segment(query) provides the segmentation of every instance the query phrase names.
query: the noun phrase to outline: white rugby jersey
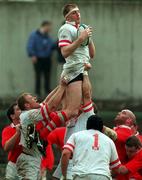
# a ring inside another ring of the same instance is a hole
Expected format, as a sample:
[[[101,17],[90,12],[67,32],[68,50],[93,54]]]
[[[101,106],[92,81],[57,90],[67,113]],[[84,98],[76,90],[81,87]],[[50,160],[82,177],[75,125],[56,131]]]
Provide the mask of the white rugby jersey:
[[[94,174],[99,174],[104,175],[110,178],[111,178],[110,169],[110,168],[114,168],[119,167],[120,163],[116,149],[116,148],[112,140],[102,133],[96,130],[85,130],[74,134],[69,138],[65,146],[63,147],[69,150],[73,153],[73,167],[72,169],[73,175],[79,175]]]
[[[79,75],[79,74],[84,72],[84,63],[89,63],[89,59],[90,59],[88,46],[81,46],[77,48],[69,57],[65,58],[66,62],[63,67],[63,71],[61,76],[66,76],[69,80],[70,81]],[[66,22],[59,30],[58,35],[59,43],[59,47],[67,46],[69,45],[78,38],[77,35],[77,29],[73,22]]]
[[[33,144],[33,147],[30,149],[28,149],[26,144],[27,132],[27,127],[29,124],[33,124],[37,122],[42,121],[46,128],[46,124],[49,120],[50,121],[48,114],[48,109],[46,104],[41,104],[41,108],[37,109],[34,109],[23,111],[22,112],[20,115],[20,123],[22,127],[21,131],[21,135],[20,144],[21,145],[23,146],[25,151],[30,154],[35,155],[39,154],[39,152],[37,148],[37,146],[34,142]]]

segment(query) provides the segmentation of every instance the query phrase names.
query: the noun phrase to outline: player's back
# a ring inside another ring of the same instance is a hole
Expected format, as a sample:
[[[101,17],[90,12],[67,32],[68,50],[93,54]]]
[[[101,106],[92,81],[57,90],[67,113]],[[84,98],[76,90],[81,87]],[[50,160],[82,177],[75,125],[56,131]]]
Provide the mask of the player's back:
[[[86,173],[84,172],[92,173],[94,172],[99,174],[103,174],[109,176],[110,176],[109,165],[111,161],[112,151],[112,144],[113,144],[112,140],[102,133],[98,131],[94,130],[85,130],[75,134],[75,149],[73,155],[73,161],[74,167],[73,165],[73,170],[75,173],[76,174],[79,172]]]

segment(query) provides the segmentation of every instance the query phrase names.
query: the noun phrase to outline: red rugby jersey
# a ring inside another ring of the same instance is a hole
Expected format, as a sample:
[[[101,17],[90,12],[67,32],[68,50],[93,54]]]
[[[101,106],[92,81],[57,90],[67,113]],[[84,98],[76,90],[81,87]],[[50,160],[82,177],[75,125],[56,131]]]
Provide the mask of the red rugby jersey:
[[[125,165],[129,171],[130,172],[129,175],[130,178],[133,178],[137,180],[142,180],[142,148],[140,151],[139,150],[135,156],[134,156],[132,160],[131,160],[126,164]]]
[[[114,129],[117,134],[117,140],[115,142],[116,147],[118,154],[120,160],[122,164],[125,163],[126,154],[125,145],[126,140],[130,137],[133,133],[130,127],[123,125],[119,126],[114,128]]]
[[[22,151],[22,147],[23,146],[19,145],[20,138],[18,138],[13,149],[10,151],[9,150],[8,157],[8,161],[13,161],[11,162],[16,163],[16,161],[19,155],[20,155]],[[2,147],[4,147],[5,143],[16,133],[16,129],[14,125],[15,124],[12,124],[8,126],[3,129],[2,134]]]

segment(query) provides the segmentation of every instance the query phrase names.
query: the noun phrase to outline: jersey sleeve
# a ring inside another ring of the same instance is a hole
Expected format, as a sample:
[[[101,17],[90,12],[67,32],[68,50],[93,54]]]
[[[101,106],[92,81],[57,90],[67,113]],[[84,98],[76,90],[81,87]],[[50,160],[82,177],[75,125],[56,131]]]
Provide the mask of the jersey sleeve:
[[[42,108],[30,110],[30,112],[28,114],[29,118],[33,123],[36,122],[43,121],[48,122],[49,120],[48,108],[46,104],[42,104],[41,107]]]
[[[13,131],[9,130],[11,129],[7,127],[3,129],[2,134],[2,147],[4,147],[5,143],[14,135]]]
[[[119,159],[115,145],[112,140],[111,143],[111,153],[110,166],[111,169],[115,169],[119,167],[121,163]]]
[[[67,46],[71,44],[72,42],[72,38],[71,31],[70,31],[66,28],[62,28],[59,30],[58,37],[59,40],[58,45],[60,47]]]
[[[67,149],[73,153],[75,146],[75,134],[72,134],[65,145],[64,145],[63,149]]]
[[[40,111],[41,109],[41,114],[44,121],[47,122],[50,120],[49,116],[49,112],[47,103],[43,103],[42,102],[41,107]]]
[[[38,122],[42,120],[43,120],[42,113],[41,115],[41,110],[39,109],[33,109],[32,111],[31,109],[29,113],[28,111],[28,116],[31,122],[33,123]]]

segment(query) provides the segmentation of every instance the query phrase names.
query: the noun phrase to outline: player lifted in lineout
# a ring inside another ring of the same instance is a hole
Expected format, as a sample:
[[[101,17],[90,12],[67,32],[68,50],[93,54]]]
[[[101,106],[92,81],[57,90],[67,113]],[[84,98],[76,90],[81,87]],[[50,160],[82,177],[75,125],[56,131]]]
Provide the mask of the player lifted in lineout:
[[[93,41],[91,40],[92,32],[92,28],[85,25],[80,25],[81,19],[80,11],[77,5],[75,4],[66,4],[63,8],[63,14],[65,18],[66,21],[64,25],[60,28],[58,33],[59,43],[59,47],[61,48],[61,52],[66,61],[66,62],[63,67],[63,72],[62,70],[61,78],[66,81],[68,85],[66,89],[65,97],[66,105],[61,112],[53,112],[50,117],[53,119],[58,119],[62,118],[69,119],[74,117],[78,115],[78,111],[81,103],[82,95],[82,88],[83,74],[87,74],[86,68],[88,70],[91,66],[89,63],[90,58],[94,58],[95,52],[95,47]]]

